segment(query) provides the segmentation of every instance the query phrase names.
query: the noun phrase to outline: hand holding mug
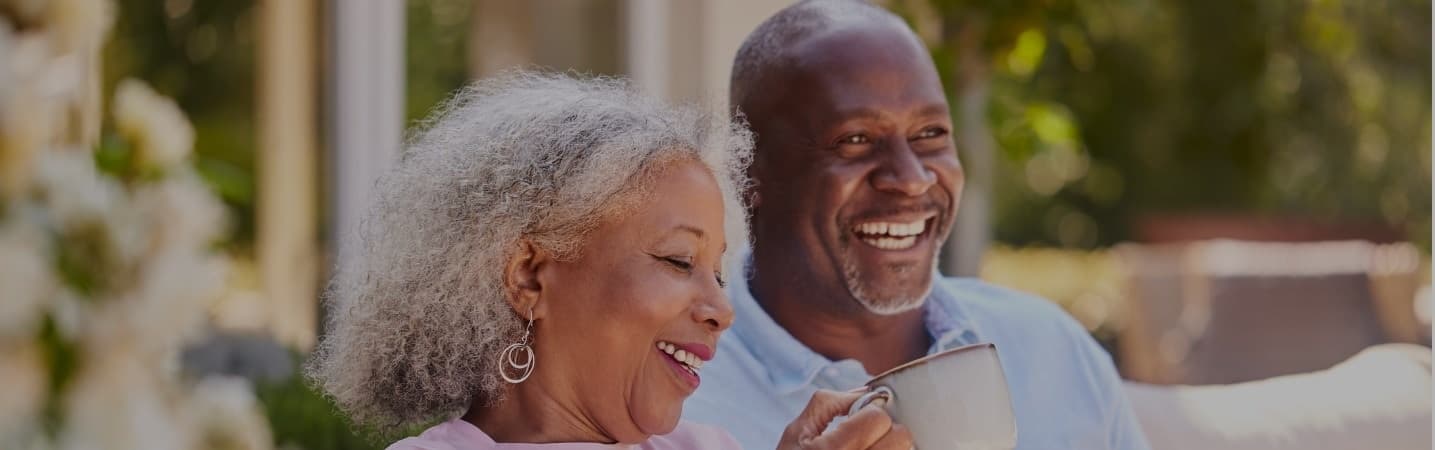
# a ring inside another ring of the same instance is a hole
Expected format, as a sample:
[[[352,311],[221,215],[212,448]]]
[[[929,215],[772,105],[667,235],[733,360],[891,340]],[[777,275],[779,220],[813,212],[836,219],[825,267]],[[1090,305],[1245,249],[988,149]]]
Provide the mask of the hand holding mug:
[[[996,348],[991,344],[975,344],[930,355],[897,367],[875,377],[865,385],[870,389],[851,404],[850,411],[854,413],[878,406],[897,422],[908,428],[918,450],[1008,450],[1015,447],[1017,438],[1016,424],[1008,387]]]
[[[904,426],[894,423],[889,414],[881,408],[881,399],[864,407],[853,408],[855,401],[865,393],[861,392],[840,393],[832,391],[818,390],[812,397],[803,411],[785,430],[778,445],[778,450],[910,450],[913,446],[912,435]],[[828,430],[829,424],[838,416],[849,412],[847,419]]]

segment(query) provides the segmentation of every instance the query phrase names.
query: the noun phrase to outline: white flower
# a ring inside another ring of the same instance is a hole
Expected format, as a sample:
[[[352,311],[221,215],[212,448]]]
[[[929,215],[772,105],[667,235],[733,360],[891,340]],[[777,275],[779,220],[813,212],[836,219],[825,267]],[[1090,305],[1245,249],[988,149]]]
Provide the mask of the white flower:
[[[121,323],[131,331],[141,349],[146,352],[153,352],[163,358],[173,359],[180,346],[199,333],[207,318],[206,313],[223,292],[223,282],[227,268],[222,258],[179,251],[161,253],[147,264],[133,298],[124,299],[115,305],[127,308]]]
[[[47,29],[64,50],[70,52],[99,52],[112,21],[112,13],[109,0],[50,0],[45,20]]]
[[[50,239],[46,232],[22,216],[13,218],[0,224],[0,286],[4,286],[4,301],[0,301],[0,338],[23,336],[33,336],[44,314],[46,300],[52,297],[57,285],[52,272],[53,263],[50,257]],[[22,212],[17,209],[9,214],[20,216]]]
[[[272,448],[272,438],[266,421],[248,383],[241,378],[210,377],[199,382],[194,388],[185,416],[197,419],[197,436],[200,440],[194,447],[204,444],[211,450],[266,450]]]
[[[111,258],[108,262],[114,265],[111,272],[128,271],[136,267],[141,259],[155,247],[152,240],[163,238],[154,231],[155,218],[147,217],[145,211],[133,205],[134,199],[126,199],[127,206],[123,208],[112,208],[108,214],[101,219],[100,235],[95,237],[105,240],[107,255]]]
[[[61,337],[71,341],[80,339],[92,315],[88,306],[90,302],[69,288],[61,288],[57,293],[48,306],[51,317],[54,321],[58,332]]]
[[[158,238],[154,243],[155,247],[193,249],[201,251],[223,232],[226,224],[226,211],[220,202],[191,171],[180,170],[158,183],[141,186],[134,194],[134,209],[150,220],[150,231]]]
[[[119,83],[115,91],[113,113],[117,130],[135,145],[135,156],[142,165],[166,170],[180,163],[190,154],[194,141],[194,130],[187,118],[174,101],[157,93],[143,82],[127,78]]]
[[[133,357],[148,361],[157,370],[166,374],[177,372],[177,355],[183,344],[198,335],[207,321],[206,313],[222,292],[226,267],[224,258],[191,252],[173,250],[150,256],[129,290],[91,303],[81,335],[82,346],[97,352],[128,352]]]
[[[126,208],[122,189],[111,179],[102,177],[98,174],[91,153],[77,150],[64,149],[56,151],[41,152],[35,180],[43,194],[44,201],[57,228],[64,230],[71,230],[81,226],[100,223],[115,210]]]
[[[40,349],[31,342],[0,344],[0,380],[5,380],[0,385],[0,447],[10,448],[39,438],[35,432],[40,410],[44,402],[49,376]]]
[[[59,437],[58,448],[64,450],[108,449],[113,450],[182,450],[192,440],[189,428],[183,426],[182,417],[174,413],[176,400],[173,393],[163,391],[164,379],[132,355],[119,351],[101,353],[86,351],[82,356],[85,360],[84,367],[71,384],[64,397],[64,427]]]
[[[12,103],[18,89],[16,85],[17,56],[15,47],[18,43],[12,26],[8,21],[0,20],[0,131],[0,168],[0,197],[17,197],[28,183],[32,158],[38,146],[30,142],[29,132],[21,128],[18,119],[23,116],[15,112],[18,108],[5,108]]]
[[[60,132],[59,122],[63,120],[61,104],[53,98],[46,75],[50,71],[51,49],[47,41],[37,33],[12,34],[8,28],[0,27],[4,42],[0,49],[0,192],[7,197],[18,197],[28,185],[36,154],[53,145]]]

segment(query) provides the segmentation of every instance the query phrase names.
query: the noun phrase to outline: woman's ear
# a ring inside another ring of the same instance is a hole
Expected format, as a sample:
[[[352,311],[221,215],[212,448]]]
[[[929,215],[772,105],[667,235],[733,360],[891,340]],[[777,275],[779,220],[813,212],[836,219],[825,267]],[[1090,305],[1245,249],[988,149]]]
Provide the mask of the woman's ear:
[[[545,305],[540,304],[543,288],[541,281],[540,272],[550,268],[551,257],[547,253],[527,239],[520,239],[506,264],[504,274],[504,285],[508,302],[518,315],[526,319],[534,319],[541,318]]]

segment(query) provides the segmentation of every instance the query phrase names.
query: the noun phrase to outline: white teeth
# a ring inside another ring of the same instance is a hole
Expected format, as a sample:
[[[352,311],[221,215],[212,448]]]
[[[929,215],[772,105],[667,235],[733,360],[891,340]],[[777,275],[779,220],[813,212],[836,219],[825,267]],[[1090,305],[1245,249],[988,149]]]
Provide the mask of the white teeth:
[[[862,241],[877,248],[888,250],[901,250],[913,247],[916,243],[917,237],[926,231],[926,220],[919,220],[907,223],[870,222],[859,224],[854,228]]]
[[[859,224],[854,228],[856,232],[867,235],[886,235],[899,238],[919,235],[925,231],[926,219],[906,223],[870,222]]]
[[[697,369],[702,367],[704,362],[694,354],[688,352],[684,350],[679,349],[673,344],[665,342],[658,342],[656,345],[657,348],[673,357],[673,359],[684,364],[686,368],[695,373]]]
[[[910,248],[915,245],[917,238],[914,236],[907,236],[909,237],[897,238],[884,237],[876,238],[862,238],[862,241],[877,248],[888,250],[900,250]]]

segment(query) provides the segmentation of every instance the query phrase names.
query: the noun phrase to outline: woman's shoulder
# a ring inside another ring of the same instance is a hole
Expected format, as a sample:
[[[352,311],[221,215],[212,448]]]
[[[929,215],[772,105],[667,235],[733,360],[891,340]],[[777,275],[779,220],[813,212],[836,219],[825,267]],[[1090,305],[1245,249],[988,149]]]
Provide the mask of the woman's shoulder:
[[[385,450],[481,450],[497,448],[494,441],[476,427],[462,420],[455,419],[432,426],[418,435],[400,440],[388,446]]]
[[[468,422],[456,419],[433,426],[419,435],[398,441],[390,445],[386,450],[471,450],[547,448],[582,449],[597,449],[620,448],[614,445],[573,443],[555,444],[498,444],[482,431]],[[654,436],[637,448],[648,450],[742,450],[741,445],[728,433],[718,427],[683,421],[668,435]]]
[[[720,428],[708,425],[686,421],[680,421],[677,427],[669,434],[653,437],[640,448],[648,450],[689,449],[696,450],[742,450],[741,446],[731,434]]]

